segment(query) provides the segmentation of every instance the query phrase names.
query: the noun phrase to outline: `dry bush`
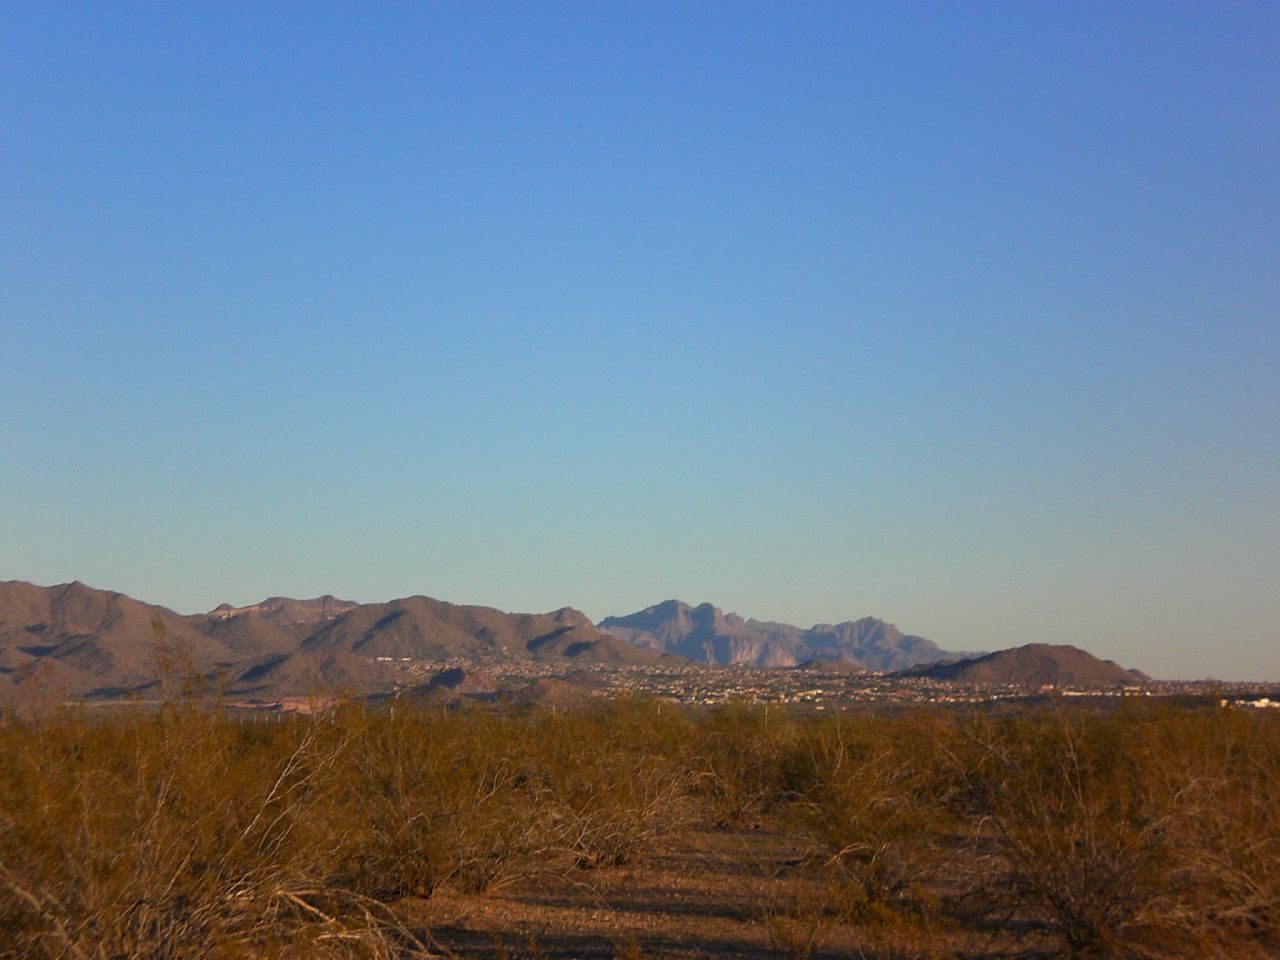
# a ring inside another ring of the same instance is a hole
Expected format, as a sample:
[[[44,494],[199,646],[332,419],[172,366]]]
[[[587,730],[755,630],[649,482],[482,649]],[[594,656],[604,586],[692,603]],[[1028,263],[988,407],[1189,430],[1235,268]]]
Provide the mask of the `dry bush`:
[[[795,723],[784,709],[732,703],[713,710],[698,721],[694,751],[690,760],[694,781],[694,793],[708,808],[712,821],[719,826],[747,826],[786,796],[785,759],[796,735]]]
[[[1009,717],[976,725],[969,777],[976,811],[994,829],[1006,868],[991,890],[1013,909],[1024,906],[1048,918],[1069,954],[1121,954],[1134,944],[1134,934],[1157,915],[1171,858],[1168,813],[1144,787],[1140,757],[1133,744],[1133,728],[1115,718],[1057,713]]]
[[[775,956],[789,960],[808,960],[821,946],[833,922],[825,903],[818,899],[807,899],[802,895],[779,902],[775,900],[760,910],[760,917],[767,929],[771,948]]]
[[[347,736],[330,724],[295,718],[263,729],[231,723],[157,620],[152,622],[165,699],[159,709],[136,706],[103,718],[65,710],[0,725],[0,934],[9,957],[133,958],[281,956],[353,957],[426,956],[426,946],[388,911],[353,892],[326,884],[332,850],[321,826],[331,783],[343,760]]]
[[[1147,788],[1172,813],[1168,841],[1173,855],[1159,924],[1191,952],[1201,956],[1242,956],[1253,950],[1262,956],[1280,953],[1280,717],[1252,715],[1240,709],[1181,710],[1164,708],[1145,718],[1138,747],[1145,759]]]
[[[850,721],[835,721],[805,732],[792,765],[792,782],[799,788],[793,816],[803,831],[820,844],[832,893],[850,920],[887,919],[887,914],[904,907],[917,914],[923,895],[920,888],[930,869],[940,864],[952,830],[947,781],[938,775],[933,763],[937,731],[922,720],[865,717]]]
[[[668,706],[665,718],[655,706],[622,701],[563,713],[492,710],[461,712],[399,706],[394,714],[353,711],[338,722],[357,731],[350,761],[339,773],[340,799],[333,809],[334,832],[340,835],[338,880],[366,895],[389,901],[407,895],[429,897],[444,884],[477,893],[563,866],[612,866],[626,862],[646,839],[680,822],[686,776],[678,752],[686,741],[684,716]]]
[[[1130,705],[1109,713],[1062,709],[797,720],[779,710],[734,706],[701,714],[629,699],[556,713],[491,710],[460,712],[399,704],[394,711],[347,708],[325,718],[246,727],[230,722],[190,683],[174,685],[164,707],[95,719],[54,709],[0,723],[0,945],[17,958],[412,956],[429,952],[396,916],[400,897],[429,897],[443,886],[478,892],[549,870],[625,864],[658,832],[688,823],[694,806],[722,826],[750,824],[765,816],[797,832],[817,854],[779,883],[761,913],[779,954],[805,956],[838,923],[867,956],[943,956],[967,936],[1012,936],[1036,924],[1068,954],[1126,957],[1260,957],[1280,955],[1280,718],[1237,710]],[[957,909],[967,891],[982,913]]]
[[[9,726],[0,733],[0,919],[10,955],[25,957],[212,957],[278,952],[292,947],[316,955],[374,954],[388,947],[388,924],[322,890],[323,851],[309,834],[312,799],[338,759],[341,746],[308,721],[280,724],[267,736],[235,726],[219,714],[194,703],[172,703],[159,711],[135,710],[115,721],[94,723],[75,716],[30,727]]]
[[[948,955],[950,920],[942,914],[936,893],[940,878],[953,872],[960,852],[954,838],[959,827],[953,812],[954,785],[939,755],[952,728],[924,715],[904,718],[869,716],[831,719],[804,727],[786,763],[786,780],[794,792],[787,819],[816,849],[814,864],[822,879],[823,893],[817,908],[826,920],[854,927],[860,955],[880,957],[931,957]]]
[[[336,782],[336,803],[330,813],[333,834],[342,839],[334,845],[337,881],[361,893],[387,902],[404,896],[429,897],[444,883],[475,892],[490,890],[543,869],[554,839],[544,818],[544,792],[527,771],[527,735],[521,723],[480,712],[462,713],[402,705],[393,713],[350,710],[336,721],[353,732],[354,742]]]
[[[1050,711],[979,721],[970,728],[972,750],[962,764],[975,819],[994,830],[1002,870],[987,891],[1007,906],[1047,918],[1068,954],[1147,957],[1264,955],[1277,947],[1277,907],[1280,902],[1280,808],[1280,739],[1273,718],[1250,718],[1231,710],[1133,705],[1110,713]]]
[[[1156,709],[1136,703],[1113,712],[1055,709],[985,713],[834,719],[803,725],[783,764],[783,782],[795,797],[787,819],[818,846],[828,882],[828,910],[859,929],[874,952],[927,954],[978,928],[1015,936],[1039,923],[1070,956],[1267,956],[1276,953],[1280,897],[1280,725],[1276,718],[1178,706]]]
[[[685,758],[690,724],[679,710],[653,703],[622,698],[611,703],[586,707],[569,714],[544,714],[534,731],[534,761],[547,788],[551,821],[556,825],[562,845],[568,849],[576,865],[583,868],[618,866],[630,861],[640,846],[662,831],[676,828],[686,820],[685,803],[689,778]]]

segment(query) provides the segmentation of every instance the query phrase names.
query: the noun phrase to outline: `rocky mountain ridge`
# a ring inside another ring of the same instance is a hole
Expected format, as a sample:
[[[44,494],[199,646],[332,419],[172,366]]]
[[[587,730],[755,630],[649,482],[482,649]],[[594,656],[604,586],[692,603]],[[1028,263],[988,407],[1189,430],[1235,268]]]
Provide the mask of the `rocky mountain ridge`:
[[[942,650],[936,643],[923,637],[905,634],[893,624],[870,616],[837,624],[817,624],[807,629],[788,624],[744,618],[735,613],[726,613],[708,602],[694,606],[674,598],[625,616],[606,617],[598,623],[599,628],[634,645],[711,664],[792,667],[814,660],[845,660],[869,670],[894,670],[961,657],[967,654]]]
[[[305,601],[278,597],[244,607],[223,605],[205,614],[187,615],[77,582],[44,587],[21,581],[0,582],[0,703],[41,687],[71,699],[155,694],[166,655],[178,655],[181,669],[219,679],[230,695],[271,697],[306,694],[323,686],[365,693],[391,690],[398,678],[397,664],[407,660],[493,659],[498,661],[644,663],[661,659],[659,654],[632,646],[596,629],[583,613],[566,607],[546,614],[512,614],[485,607],[452,604],[419,595],[377,604],[361,604],[328,596]],[[156,624],[169,654],[158,648],[158,636]]]
[[[929,678],[970,685],[1118,686],[1147,679],[1073,647],[1034,645],[966,659],[874,617],[806,628],[745,618],[707,604],[693,606],[674,599],[594,625],[585,613],[566,607],[542,614],[508,613],[489,607],[453,604],[420,595],[367,605],[330,596],[301,600],[276,596],[241,608],[224,604],[207,613],[189,615],[75,582],[46,587],[20,581],[0,582],[0,705],[44,692],[56,699],[108,699],[123,696],[158,696],[165,662],[184,673],[207,676],[233,697],[259,699],[307,695],[323,689],[374,695],[421,685],[422,675],[408,677],[409,664],[505,665],[519,672],[519,664],[541,665],[531,673],[585,673],[574,665],[708,664],[798,668],[822,672],[896,671],[898,676]],[[564,701],[568,695],[552,683],[526,690],[529,697]]]

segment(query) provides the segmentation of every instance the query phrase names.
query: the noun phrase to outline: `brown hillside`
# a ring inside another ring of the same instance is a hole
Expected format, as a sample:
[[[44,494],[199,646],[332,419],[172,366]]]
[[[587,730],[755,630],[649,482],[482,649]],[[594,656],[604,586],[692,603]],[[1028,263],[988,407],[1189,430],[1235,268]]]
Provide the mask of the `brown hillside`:
[[[356,695],[391,692],[397,675],[388,665],[349,653],[338,652],[297,652],[270,655],[239,663],[228,678],[228,694],[239,697],[271,698],[286,695],[301,695],[325,692],[348,692]]]
[[[0,702],[11,700],[33,684],[66,699],[109,697],[152,691],[159,675],[152,621],[158,617],[171,650],[182,651],[182,666],[216,679],[234,695],[264,698],[312,694],[320,688],[341,688],[358,694],[390,691],[397,675],[392,664],[408,660],[578,661],[623,664],[651,662],[660,655],[633,647],[596,629],[585,615],[568,607],[545,614],[509,614],[489,607],[455,605],[420,595],[378,604],[358,604],[329,596],[306,600],[276,597],[246,607],[221,606],[206,614],[188,616],[77,582],[47,587],[17,581],[0,583]]]
[[[158,672],[152,619],[159,618],[171,650],[180,650],[196,671],[208,672],[240,659],[234,651],[214,637],[201,632],[196,622],[163,607],[142,603],[120,593],[97,590],[77,581],[46,588],[19,581],[0,582],[0,649],[3,653],[0,675],[12,688],[40,673],[38,665],[55,672],[59,685],[72,697],[113,695],[153,684]]]
[[[1020,647],[996,652],[980,657],[902,671],[904,675],[927,677],[975,686],[1006,685],[1040,686],[1049,685],[1082,688],[1114,687],[1137,683],[1135,675],[1109,660],[1102,660],[1081,649],[1068,645],[1031,644]]]

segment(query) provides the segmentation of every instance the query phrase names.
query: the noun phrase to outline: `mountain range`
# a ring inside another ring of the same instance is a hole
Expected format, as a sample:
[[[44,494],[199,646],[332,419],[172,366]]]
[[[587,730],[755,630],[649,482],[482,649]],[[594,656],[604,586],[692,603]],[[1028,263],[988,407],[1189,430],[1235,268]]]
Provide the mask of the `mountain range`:
[[[711,605],[668,600],[629,615],[605,618],[597,626],[582,612],[566,607],[543,614],[507,613],[488,607],[452,604],[420,595],[368,605],[326,596],[303,600],[275,596],[243,608],[224,604],[204,614],[187,615],[77,582],[44,587],[21,581],[0,582],[0,704],[47,691],[66,699],[104,699],[132,695],[145,698],[157,694],[166,658],[183,672],[217,678],[229,696],[268,699],[338,688],[361,694],[386,693],[406,683],[405,662],[527,663],[558,664],[582,677],[581,664],[627,665],[699,662],[712,665],[894,671],[970,684],[1039,683],[1115,685],[1142,677],[1071,647],[1031,646],[970,659],[873,617],[805,628],[744,618]],[[420,687],[422,695],[451,696],[456,692],[444,674],[434,687]],[[564,690],[533,688],[529,697],[565,699]],[[480,681],[470,672],[461,675],[469,686]]]
[[[270,697],[336,687],[365,693],[391,690],[399,676],[395,663],[402,660],[486,659],[543,662],[634,664],[659,661],[662,655],[630,645],[597,629],[584,614],[566,607],[546,614],[510,614],[486,607],[457,605],[421,596],[364,605],[327,596],[309,600],[274,598],[247,607],[220,606],[205,614],[185,615],[114,592],[94,589],[79,582],[43,587],[20,581],[0,582],[0,700],[9,700],[33,679],[69,698],[107,698],[130,694],[145,696],[158,686],[160,662],[152,622],[160,624],[167,646],[181,654],[192,673],[220,676],[230,695]]]
[[[776,667],[796,666],[812,660],[841,660],[869,670],[898,670],[917,665],[964,657],[969,654],[941,650],[931,639],[902,633],[894,624],[872,617],[832,624],[818,624],[806,629],[789,624],[747,619],[705,603],[695,606],[672,599],[625,616],[608,617],[598,623],[601,629],[636,646],[713,664]]]

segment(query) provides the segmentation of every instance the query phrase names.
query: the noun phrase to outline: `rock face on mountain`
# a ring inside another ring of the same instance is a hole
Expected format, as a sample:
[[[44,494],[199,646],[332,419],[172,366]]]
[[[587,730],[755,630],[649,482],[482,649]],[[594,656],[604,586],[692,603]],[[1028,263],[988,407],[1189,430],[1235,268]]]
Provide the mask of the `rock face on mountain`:
[[[945,680],[971,686],[1017,685],[1034,687],[1047,685],[1077,688],[1105,688],[1130,685],[1142,682],[1146,676],[1136,671],[1126,670],[1110,660],[1102,660],[1078,648],[1068,645],[1030,644],[1021,647],[999,651],[979,657],[930,665],[903,671],[903,675]]]
[[[397,677],[395,664],[408,660],[471,659],[643,663],[658,660],[660,655],[627,644],[595,628],[584,614],[566,607],[547,614],[510,614],[486,607],[456,605],[420,596],[378,604],[360,604],[327,596],[305,601],[277,597],[245,607],[221,606],[208,613],[189,616],[76,582],[48,588],[14,580],[0,583],[0,704],[40,688],[56,698],[98,698],[154,692],[166,653],[157,649],[153,621],[159,621],[167,650],[181,653],[173,668],[216,677],[229,694],[266,697],[311,694],[322,688],[364,693],[390,691]]]
[[[360,605],[352,601],[341,600],[331,595],[305,600],[282,597],[271,597],[257,604],[238,608],[224,603],[208,614],[209,618],[223,620],[252,614],[262,621],[278,625],[314,624],[330,620]]]
[[[677,600],[668,600],[627,616],[609,617],[599,622],[600,628],[627,642],[643,647],[713,664],[741,664],[770,667],[790,667],[815,659],[850,661],[869,670],[893,670],[955,657],[923,637],[903,634],[895,625],[872,617],[835,624],[821,624],[805,629],[787,624],[746,619],[705,603],[695,607]]]

